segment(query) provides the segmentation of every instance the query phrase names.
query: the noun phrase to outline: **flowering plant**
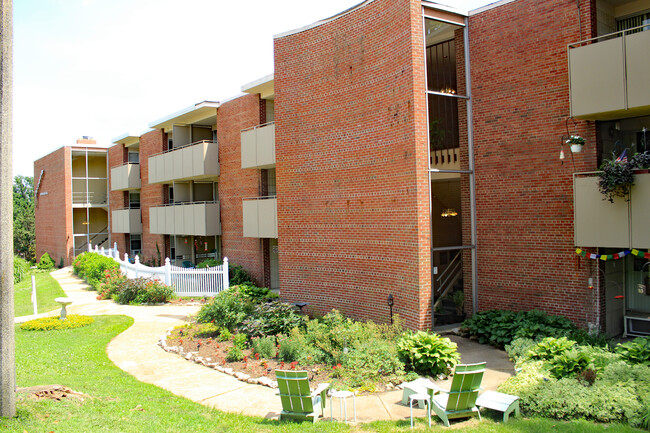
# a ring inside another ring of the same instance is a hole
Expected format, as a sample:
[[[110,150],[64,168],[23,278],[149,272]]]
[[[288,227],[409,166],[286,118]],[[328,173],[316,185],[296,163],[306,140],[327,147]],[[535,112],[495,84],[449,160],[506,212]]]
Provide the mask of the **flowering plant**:
[[[567,144],[572,145],[584,145],[585,143],[585,139],[582,137],[578,135],[571,135],[566,141]]]

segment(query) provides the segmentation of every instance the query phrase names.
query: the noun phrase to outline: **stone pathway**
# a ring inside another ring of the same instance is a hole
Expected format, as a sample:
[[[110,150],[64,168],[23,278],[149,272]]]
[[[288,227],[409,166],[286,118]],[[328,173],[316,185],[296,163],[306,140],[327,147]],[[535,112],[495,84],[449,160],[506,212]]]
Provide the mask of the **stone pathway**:
[[[126,315],[134,318],[134,324],[111,341],[107,348],[108,357],[119,367],[141,381],[153,384],[178,395],[222,411],[277,419],[281,406],[275,390],[264,386],[248,384],[228,375],[184,359],[177,355],[166,352],[156,344],[169,328],[183,324],[189,315],[197,313],[199,306],[123,306],[110,301],[96,299],[96,292],[86,290],[87,284],[72,274],[70,267],[52,272],[52,276],[58,281],[67,295],[75,301],[68,308],[68,314],[103,315]],[[504,352],[488,346],[479,344],[450,334],[451,339],[457,342],[463,364],[487,361],[487,368],[483,381],[483,389],[492,391],[514,373],[514,368]],[[357,421],[362,422],[381,420],[409,420],[409,407],[401,405],[402,391],[395,390],[388,392],[356,397]],[[348,419],[352,419],[352,400],[347,400]],[[16,318],[17,323],[32,319],[33,315]],[[334,401],[334,418],[338,417],[339,403]],[[448,381],[437,381],[440,386],[449,389]],[[416,410],[416,416],[424,416],[424,410]],[[329,418],[330,407],[325,410]]]

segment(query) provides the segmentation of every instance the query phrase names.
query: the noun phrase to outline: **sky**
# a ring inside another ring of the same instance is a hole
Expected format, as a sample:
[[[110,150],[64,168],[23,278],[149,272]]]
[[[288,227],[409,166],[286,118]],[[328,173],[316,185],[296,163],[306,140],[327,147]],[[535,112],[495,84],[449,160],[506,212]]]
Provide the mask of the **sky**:
[[[126,133],[141,135],[149,123],[203,100],[219,101],[238,95],[243,85],[273,73],[273,35],[301,27],[331,16],[357,4],[361,0],[243,0],[14,0],[14,89],[13,118],[13,175],[33,176],[33,161],[65,145],[74,145],[81,136],[92,136],[100,146],[109,147],[114,138]],[[489,0],[442,0],[440,2],[465,11],[493,2]]]

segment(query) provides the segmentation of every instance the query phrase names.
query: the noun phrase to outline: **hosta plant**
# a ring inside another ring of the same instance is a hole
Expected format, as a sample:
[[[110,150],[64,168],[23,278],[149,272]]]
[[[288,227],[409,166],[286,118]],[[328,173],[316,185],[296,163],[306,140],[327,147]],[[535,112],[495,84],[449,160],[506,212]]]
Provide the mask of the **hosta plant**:
[[[398,354],[405,363],[407,368],[418,373],[435,377],[442,375],[447,375],[460,360],[460,355],[457,351],[457,347],[456,343],[451,342],[448,338],[444,338],[437,334],[421,331],[414,333],[410,333],[404,334],[397,344]]]
[[[569,340],[565,337],[558,338],[550,337],[545,338],[530,349],[526,354],[527,358],[535,360],[544,360],[548,361],[559,355],[561,355],[572,348],[576,343],[575,341]]]
[[[632,364],[641,364],[650,365],[650,337],[639,337],[631,341],[617,345],[616,351],[621,357],[624,360]]]

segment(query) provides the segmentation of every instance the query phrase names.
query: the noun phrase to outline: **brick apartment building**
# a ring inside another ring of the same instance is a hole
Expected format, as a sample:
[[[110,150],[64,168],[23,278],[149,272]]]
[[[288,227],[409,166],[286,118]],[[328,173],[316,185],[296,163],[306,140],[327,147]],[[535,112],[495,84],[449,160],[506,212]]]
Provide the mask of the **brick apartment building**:
[[[225,257],[249,270],[260,284],[278,288],[284,300],[309,302],[308,311],[322,313],[334,307],[355,318],[388,321],[392,310],[411,328],[427,328],[457,321],[474,311],[495,308],[521,310],[538,309],[567,316],[581,326],[620,335],[625,323],[630,331],[650,334],[650,267],[641,255],[649,249],[650,175],[638,172],[629,200],[602,201],[594,174],[602,161],[627,150],[628,154],[646,151],[650,127],[650,30],[650,0],[505,0],[465,13],[424,0],[368,0],[331,18],[274,37],[275,74],[243,86],[244,95],[220,103],[204,102],[150,124],[151,132],[118,137],[109,152],[112,239],[122,251],[141,252],[146,259],[169,255],[178,263]],[[570,134],[586,138],[583,152],[572,154],[564,143]],[[611,260],[590,260],[589,253],[603,255]],[[614,260],[623,249],[638,252]],[[576,246],[588,252],[587,258],[576,255]]]
[[[36,256],[39,257],[47,251],[57,264],[70,265],[74,257],[87,249],[88,241],[95,245],[108,247],[109,231],[108,226],[107,149],[95,146],[96,141],[88,137],[76,141],[76,146],[65,146],[35,161],[34,166],[35,196],[35,222]]]

